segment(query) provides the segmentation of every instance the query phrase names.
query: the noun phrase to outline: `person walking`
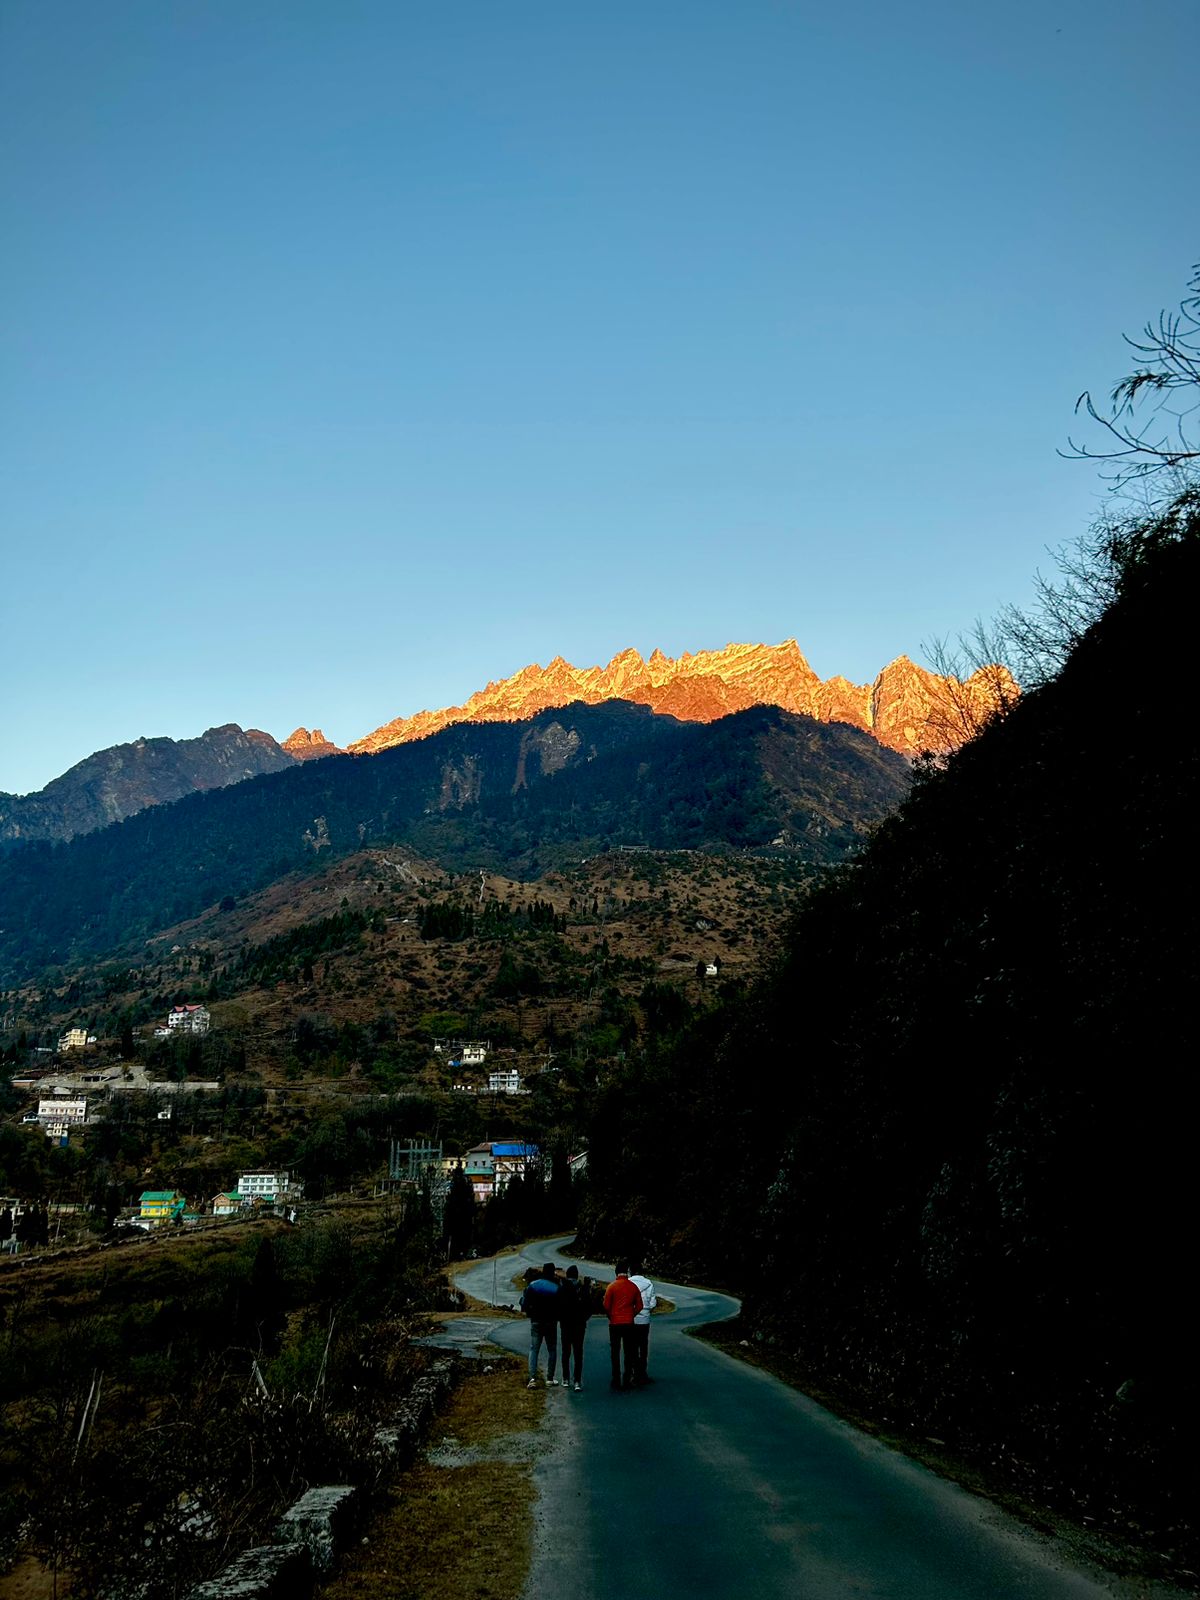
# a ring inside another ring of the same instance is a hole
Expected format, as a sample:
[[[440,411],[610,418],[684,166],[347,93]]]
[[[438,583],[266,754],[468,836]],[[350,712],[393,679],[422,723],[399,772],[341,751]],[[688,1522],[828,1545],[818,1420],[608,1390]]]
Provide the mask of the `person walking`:
[[[556,1264],[547,1262],[543,1266],[541,1274],[528,1283],[521,1297],[520,1307],[530,1319],[530,1342],[527,1388],[536,1388],[539,1352],[544,1341],[547,1352],[547,1383],[554,1385],[557,1362],[558,1304],[559,1291]]]
[[[587,1322],[593,1309],[590,1296],[590,1283],[579,1278],[578,1266],[570,1264],[558,1289],[558,1305],[562,1358],[561,1366],[563,1387],[570,1387],[572,1360],[574,1364],[574,1392],[580,1392],[582,1388],[584,1342]]]
[[[639,1388],[652,1381],[647,1371],[648,1347],[651,1313],[658,1303],[653,1284],[644,1274],[643,1268],[639,1262],[630,1276],[630,1282],[638,1289],[642,1299],[642,1310],[635,1316],[633,1326],[634,1385]]]
[[[610,1388],[615,1391],[628,1391],[633,1387],[634,1369],[633,1346],[633,1325],[635,1315],[642,1309],[641,1294],[628,1277],[628,1264],[619,1261],[615,1268],[616,1276],[605,1292],[603,1304],[609,1323],[611,1374]]]

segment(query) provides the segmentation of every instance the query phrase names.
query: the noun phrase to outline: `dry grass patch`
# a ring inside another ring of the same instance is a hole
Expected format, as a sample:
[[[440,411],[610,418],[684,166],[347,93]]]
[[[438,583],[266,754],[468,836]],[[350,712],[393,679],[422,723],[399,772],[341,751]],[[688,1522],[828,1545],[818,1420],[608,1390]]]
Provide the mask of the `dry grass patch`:
[[[56,1582],[51,1570],[35,1557],[27,1556],[19,1559],[10,1571],[0,1576],[0,1600],[54,1600],[54,1596],[65,1597],[70,1595],[70,1575],[60,1568]]]
[[[367,1543],[351,1553],[338,1575],[321,1590],[321,1600],[444,1600],[520,1600],[532,1555],[534,1492],[530,1449],[513,1458],[512,1443],[531,1445],[545,1406],[545,1391],[525,1389],[523,1362],[503,1354],[485,1371],[473,1372],[463,1381],[434,1430],[452,1462],[457,1449],[470,1458],[459,1465],[424,1459],[405,1472],[389,1492],[383,1510],[367,1532]],[[495,1460],[481,1447],[495,1445]]]

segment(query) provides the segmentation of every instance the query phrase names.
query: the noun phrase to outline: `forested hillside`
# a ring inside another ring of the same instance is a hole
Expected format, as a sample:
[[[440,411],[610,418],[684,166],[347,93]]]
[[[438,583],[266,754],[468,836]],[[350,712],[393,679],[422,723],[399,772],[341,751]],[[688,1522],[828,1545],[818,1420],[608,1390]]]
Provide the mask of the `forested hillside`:
[[[447,867],[531,877],[551,866],[621,843],[664,848],[787,848],[805,861],[837,862],[908,792],[909,763],[857,728],[820,722],[771,707],[754,708],[710,725],[684,723],[620,702],[546,712],[524,723],[453,726],[425,740],[366,756],[335,756],[144,811],[111,827],[64,844],[34,843],[0,856],[0,983],[16,983],[48,965],[98,957],[307,866],[371,846],[402,841]]]
[[[1198,1412],[1194,1317],[1184,1306],[1194,1258],[1197,902],[1193,891],[1198,753],[1163,685],[1188,682],[1200,568],[1200,502],[1193,493],[1108,545],[1116,598],[1072,650],[1062,670],[938,770],[930,770],[857,861],[838,870],[801,908],[774,979],[606,1088],[592,1132],[590,1249],[643,1248],[660,1266],[718,1276],[744,1290],[753,1337],[796,1360],[811,1383],[874,1416],[968,1452],[1017,1487],[1186,1560],[1196,1552],[1195,1507],[1186,1495]]]

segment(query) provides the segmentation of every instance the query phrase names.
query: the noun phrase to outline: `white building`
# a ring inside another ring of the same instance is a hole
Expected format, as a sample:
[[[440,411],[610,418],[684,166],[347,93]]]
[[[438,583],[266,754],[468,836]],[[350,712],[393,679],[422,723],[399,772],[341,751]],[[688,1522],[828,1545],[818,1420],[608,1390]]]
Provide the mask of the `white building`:
[[[522,1081],[519,1073],[516,1068],[493,1069],[488,1075],[488,1089],[490,1093],[520,1094],[522,1090]]]
[[[81,1126],[86,1122],[87,1110],[87,1099],[72,1099],[56,1096],[49,1099],[39,1099],[37,1117],[40,1122],[52,1122],[57,1124]]]
[[[205,1035],[209,1032],[211,1019],[208,1009],[201,1004],[185,1004],[172,1007],[167,1019],[168,1029],[173,1033],[183,1033]]]
[[[248,1172],[241,1175],[238,1181],[236,1192],[244,1202],[274,1203],[283,1198],[298,1199],[303,1188],[302,1182],[291,1180],[288,1171],[270,1172]]]
[[[450,1057],[452,1065],[467,1067],[482,1066],[491,1048],[490,1040],[468,1040],[439,1038],[434,1041],[434,1053]]]

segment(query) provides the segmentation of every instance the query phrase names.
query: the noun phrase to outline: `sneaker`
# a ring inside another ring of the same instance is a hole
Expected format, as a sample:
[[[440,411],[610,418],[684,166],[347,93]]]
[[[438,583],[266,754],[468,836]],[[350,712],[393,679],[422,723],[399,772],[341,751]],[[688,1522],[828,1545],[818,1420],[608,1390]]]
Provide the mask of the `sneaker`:
[[[565,1388],[570,1388],[570,1381],[568,1377],[563,1377],[561,1381],[561,1386]]]
[[[581,1383],[577,1382],[574,1385],[574,1392],[578,1393],[582,1391],[582,1387]]]
[[[537,1385],[535,1379],[532,1378],[528,1380],[526,1387],[531,1390],[535,1389]]]

